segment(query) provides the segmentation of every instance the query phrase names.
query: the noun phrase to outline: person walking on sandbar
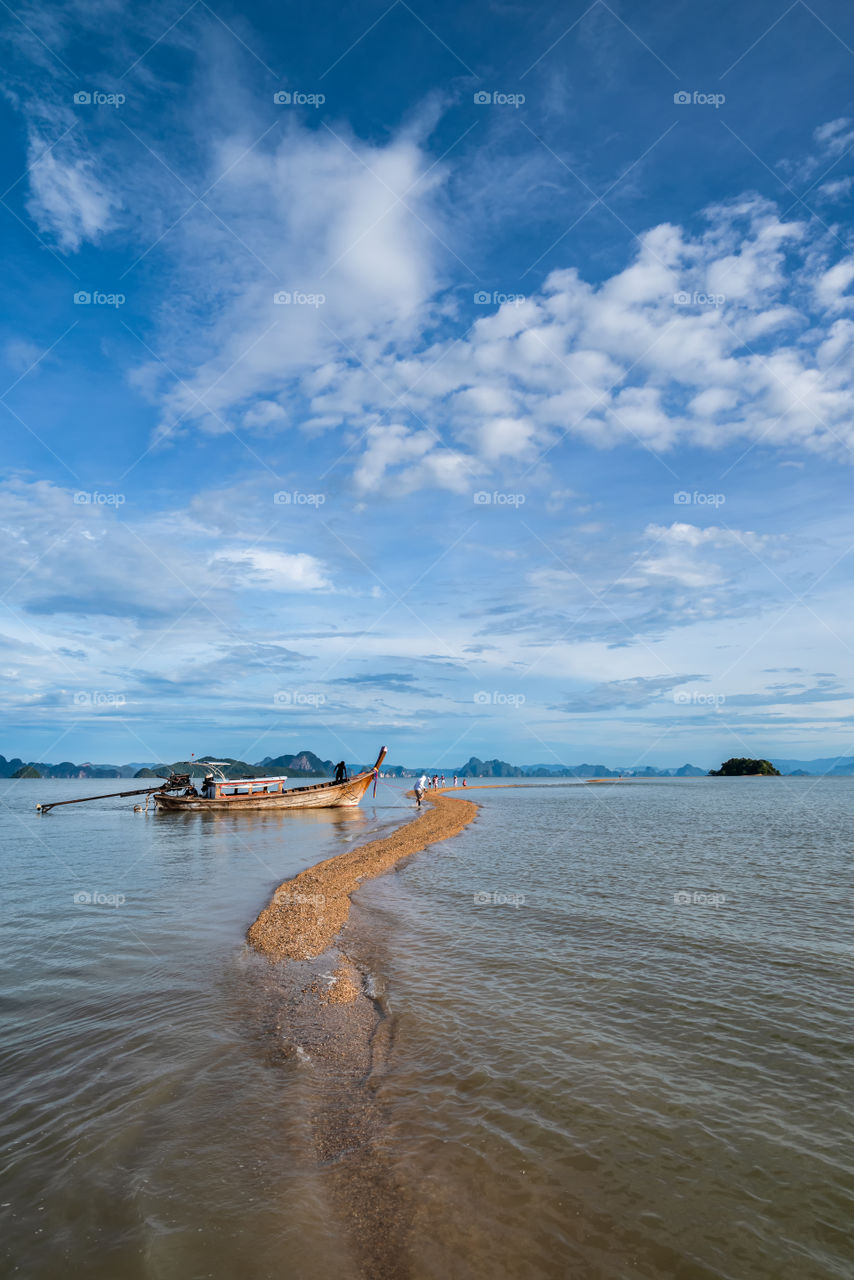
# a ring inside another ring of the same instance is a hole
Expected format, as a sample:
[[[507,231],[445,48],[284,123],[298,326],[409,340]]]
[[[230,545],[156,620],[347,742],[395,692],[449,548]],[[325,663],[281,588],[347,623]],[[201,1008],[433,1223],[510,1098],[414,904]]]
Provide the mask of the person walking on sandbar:
[[[427,788],[428,780],[426,775],[422,775],[416,783],[415,788],[416,807],[421,808],[423,792]]]

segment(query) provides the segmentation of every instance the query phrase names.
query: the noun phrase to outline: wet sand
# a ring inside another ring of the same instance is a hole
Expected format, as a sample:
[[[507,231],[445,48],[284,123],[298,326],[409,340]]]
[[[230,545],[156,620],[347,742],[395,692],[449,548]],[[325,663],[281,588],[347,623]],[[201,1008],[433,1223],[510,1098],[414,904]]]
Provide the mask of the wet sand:
[[[474,818],[478,808],[474,802],[436,792],[423,797],[429,808],[422,808],[413,819],[388,836],[321,862],[280,885],[269,904],[249,928],[247,938],[252,947],[272,960],[305,960],[317,957],[332,946],[348,918],[351,894],[357,890],[361,882],[389,871],[402,860],[434,843],[459,834]]]
[[[408,1280],[414,1270],[408,1242],[418,1205],[411,1186],[400,1178],[388,1156],[389,1144],[386,1119],[377,1098],[395,1033],[395,1022],[367,975],[375,968],[377,938],[365,935],[350,917],[351,896],[363,881],[385,873],[416,852],[460,833],[476,815],[478,804],[461,798],[448,798],[440,791],[425,795],[422,809],[390,835],[323,861],[282,884],[247,932],[248,941],[257,952],[278,963],[268,968],[269,981],[259,981],[260,1027],[269,1063],[297,1060],[305,1072],[309,1139],[317,1168],[323,1171],[336,1228],[343,1228],[357,1274],[369,1280]]]
[[[258,956],[252,1002],[244,1011],[251,1040],[265,1064],[286,1074],[289,1115],[298,1118],[309,1175],[323,1186],[328,1209],[326,1230],[338,1242],[350,1261],[343,1274],[363,1280],[411,1280],[413,1269],[410,1242],[417,1204],[408,1180],[400,1176],[394,1160],[389,1160],[389,1124],[378,1094],[387,1070],[396,1027],[383,999],[373,994],[367,974],[375,968],[374,937],[360,940],[351,920],[347,927],[347,948],[355,960],[334,947],[318,959],[270,964]]]
[[[317,957],[330,948],[347,921],[351,895],[363,880],[385,873],[402,860],[434,843],[457,835],[476,816],[477,803],[463,798],[470,790],[494,789],[536,785],[531,783],[503,782],[449,787],[425,794],[423,802],[431,807],[418,813],[391,835],[321,862],[280,885],[267,908],[262,911],[248,930],[247,939],[252,947],[272,960],[303,960]],[[616,782],[620,779],[590,779],[585,782]],[[460,793],[451,798],[449,792]]]
[[[460,833],[476,816],[479,805],[467,797],[470,790],[532,785],[515,782],[495,782],[426,792],[421,810],[391,834],[321,862],[280,885],[246,933],[253,950],[273,962],[259,975],[257,1025],[269,1064],[299,1062],[304,1083],[307,1146],[325,1183],[335,1232],[342,1232],[355,1272],[366,1280],[411,1280],[418,1270],[412,1254],[423,1190],[395,1156],[397,1145],[379,1096],[388,1069],[398,1026],[375,979],[388,967],[383,962],[384,941],[365,925],[353,895],[362,882],[387,873],[413,854]]]
[[[424,795],[423,808],[388,836],[332,857],[282,883],[246,933],[254,951],[274,962],[259,977],[258,1027],[269,1064],[299,1062],[304,1078],[308,1145],[326,1186],[334,1229],[343,1233],[357,1275],[367,1280],[409,1280],[417,1273],[411,1243],[420,1212],[420,1188],[394,1157],[397,1147],[379,1096],[394,1044],[397,1025],[375,980],[387,967],[383,962],[384,943],[364,922],[351,898],[362,882],[386,873],[415,853],[458,834],[475,818],[479,805],[466,797],[469,791],[531,784],[499,782],[430,791]]]

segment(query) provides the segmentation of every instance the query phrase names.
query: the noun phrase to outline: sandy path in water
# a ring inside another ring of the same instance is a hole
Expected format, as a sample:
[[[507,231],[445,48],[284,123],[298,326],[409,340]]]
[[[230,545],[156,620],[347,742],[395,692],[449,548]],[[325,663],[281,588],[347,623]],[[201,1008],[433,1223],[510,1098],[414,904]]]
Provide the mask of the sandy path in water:
[[[411,1240],[420,1205],[420,1190],[407,1171],[390,1153],[397,1149],[380,1093],[395,1033],[395,1023],[382,997],[372,994],[365,975],[383,973],[382,944],[371,931],[360,927],[357,911],[350,920],[351,896],[363,881],[382,875],[413,854],[460,833],[475,817],[479,805],[466,797],[468,786],[452,797],[439,790],[425,794],[424,808],[389,835],[332,857],[283,882],[247,932],[248,942],[268,959],[287,963],[265,967],[271,986],[262,988],[262,1024],[271,1061],[295,1057],[306,1066],[306,1114],[317,1169],[328,1194],[332,1221],[338,1224],[353,1251],[354,1273],[364,1280],[410,1280],[421,1273],[412,1255]]]
[[[390,835],[323,861],[281,884],[249,929],[246,938],[255,949],[273,960],[317,958],[331,947],[348,918],[351,895],[363,881],[387,872],[402,860],[434,843],[459,834],[473,819],[478,807],[474,802],[436,792],[424,796],[431,808],[422,811]]]
[[[424,800],[431,807],[418,813],[389,836],[366,844],[321,862],[280,885],[269,904],[258,916],[247,932],[247,940],[259,952],[274,960],[303,960],[316,958],[330,948],[348,919],[351,895],[362,881],[385,873],[402,860],[434,843],[456,836],[473,820],[478,808],[476,803],[463,798],[469,791],[476,789],[495,789],[537,785],[530,783],[500,782],[451,787],[425,793]],[[352,999],[355,992],[352,975],[345,970],[335,972],[340,994],[333,998],[342,999],[346,990]],[[586,783],[618,782],[622,779],[584,779]],[[459,792],[451,799],[449,792]]]

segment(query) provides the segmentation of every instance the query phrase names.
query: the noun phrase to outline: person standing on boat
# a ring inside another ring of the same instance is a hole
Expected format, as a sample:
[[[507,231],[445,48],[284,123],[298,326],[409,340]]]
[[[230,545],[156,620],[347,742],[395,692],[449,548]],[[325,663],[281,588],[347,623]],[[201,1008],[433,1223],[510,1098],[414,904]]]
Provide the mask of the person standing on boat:
[[[427,787],[428,783],[427,775],[422,775],[416,783],[415,788],[416,807],[420,808],[422,803],[422,796]]]
[[[347,781],[347,771],[346,764],[342,759],[335,767],[335,782],[339,783]]]

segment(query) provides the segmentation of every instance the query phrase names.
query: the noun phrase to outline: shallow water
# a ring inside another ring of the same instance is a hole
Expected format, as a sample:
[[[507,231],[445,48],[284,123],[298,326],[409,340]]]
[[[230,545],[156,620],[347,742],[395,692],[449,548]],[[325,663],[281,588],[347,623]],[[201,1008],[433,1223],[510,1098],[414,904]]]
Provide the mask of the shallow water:
[[[388,1047],[371,1080],[383,1123],[375,1142],[390,1178],[413,1202],[405,1250],[390,1233],[389,1271],[414,1277],[731,1277],[735,1280],[821,1280],[853,1274],[850,1097],[852,831],[854,780],[696,780],[472,790],[481,812],[458,839],[418,855],[397,872],[364,885],[356,899],[353,934],[387,1010]],[[129,801],[101,801],[36,817],[34,801],[103,789],[103,782],[0,782],[4,863],[3,1236],[10,1274],[152,1277],[357,1277],[359,1261],[330,1197],[328,1169],[314,1161],[307,1127],[316,1093],[311,1056],[281,1051],[265,1015],[276,970],[246,952],[244,931],[278,882],[319,859],[381,834],[407,815],[399,787],[385,786],[357,812],[233,816],[132,814]]]

